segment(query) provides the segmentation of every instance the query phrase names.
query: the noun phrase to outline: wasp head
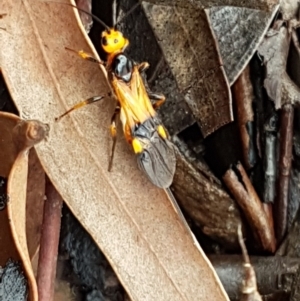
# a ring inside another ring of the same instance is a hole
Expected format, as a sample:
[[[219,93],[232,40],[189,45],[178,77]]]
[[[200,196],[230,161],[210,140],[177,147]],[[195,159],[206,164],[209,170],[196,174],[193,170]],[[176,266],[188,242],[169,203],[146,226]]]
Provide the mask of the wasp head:
[[[110,29],[103,32],[102,31],[101,43],[102,47],[106,53],[111,54],[113,53],[122,51],[128,46],[129,42],[123,35],[121,32],[115,29]]]

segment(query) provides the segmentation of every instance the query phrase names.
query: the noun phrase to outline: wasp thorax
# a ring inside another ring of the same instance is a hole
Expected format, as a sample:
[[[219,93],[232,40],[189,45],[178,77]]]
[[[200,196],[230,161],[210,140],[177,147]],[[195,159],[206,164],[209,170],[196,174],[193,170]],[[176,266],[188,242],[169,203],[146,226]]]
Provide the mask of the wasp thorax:
[[[128,41],[119,30],[111,29],[103,32],[102,33],[101,45],[105,52],[109,53],[109,54],[120,51],[124,50],[128,44]]]

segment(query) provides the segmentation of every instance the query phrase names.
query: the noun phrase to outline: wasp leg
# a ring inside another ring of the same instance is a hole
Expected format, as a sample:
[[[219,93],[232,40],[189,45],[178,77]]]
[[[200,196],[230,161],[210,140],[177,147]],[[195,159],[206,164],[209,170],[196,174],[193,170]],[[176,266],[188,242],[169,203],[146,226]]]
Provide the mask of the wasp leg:
[[[78,55],[83,59],[96,63],[103,65],[104,65],[104,62],[100,60],[99,60],[90,54],[83,51],[84,50],[77,51],[67,47],[65,47],[65,49],[74,53]]]
[[[152,101],[153,108],[156,110],[158,108],[164,103],[166,98],[165,97],[164,95],[151,92],[152,91],[147,91],[149,97]]]
[[[117,126],[116,121],[117,123],[117,118],[120,112],[120,108],[119,104],[118,104],[115,109],[114,113],[111,119],[110,131],[113,141],[112,150],[109,163],[108,170],[110,172],[112,168],[113,161],[115,148],[117,139]]]
[[[139,71],[139,72],[143,72],[147,70],[149,67],[150,66],[148,62],[144,62],[140,63],[137,67]]]
[[[95,102],[99,101],[105,97],[106,96],[95,96],[97,97],[92,97],[88,99],[82,101],[78,103],[71,108],[67,111],[58,117],[54,119],[56,120],[54,121],[58,121],[62,118],[70,113],[75,110],[83,107],[89,104],[91,104]]]
[[[146,75],[144,72],[149,68],[149,64],[148,62],[144,62],[140,64],[137,67],[140,73],[144,83],[146,91],[149,97],[152,102],[153,108],[156,109],[162,105],[165,101],[165,96],[162,94],[155,93],[151,91],[148,85],[147,78],[146,80]]]

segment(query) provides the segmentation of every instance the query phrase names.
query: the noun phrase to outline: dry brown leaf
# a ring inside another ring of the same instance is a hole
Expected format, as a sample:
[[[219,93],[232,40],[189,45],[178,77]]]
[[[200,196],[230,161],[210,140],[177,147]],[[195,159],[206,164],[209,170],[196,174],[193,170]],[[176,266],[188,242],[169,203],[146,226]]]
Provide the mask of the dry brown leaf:
[[[35,254],[39,244],[40,230],[42,219],[43,201],[45,185],[44,177],[44,173],[38,159],[34,149],[29,152],[29,169],[28,178],[26,182],[27,187],[26,200],[26,232],[28,247],[30,258]],[[19,150],[18,146],[12,140],[12,133],[13,129],[20,120],[20,118],[14,115],[5,113],[1,113],[0,128],[1,135],[0,144],[0,176],[7,178],[15,160],[16,160]],[[7,213],[6,211],[0,211],[0,221],[1,227],[0,240],[6,248],[1,248],[0,255],[0,265],[4,265],[8,258],[19,259],[9,228]]]
[[[203,233],[226,246],[227,249],[238,247],[238,242],[236,232],[238,225],[243,223],[237,203],[231,198],[211,172],[205,168],[205,164],[198,158],[193,157],[192,151],[188,153],[186,145],[176,137],[173,139],[178,147],[176,151],[177,165],[177,169],[174,178],[174,182],[172,186],[172,190],[178,201],[196,224],[200,227]],[[189,157],[187,158],[187,152]]]
[[[204,138],[222,126],[233,121],[231,94],[229,87],[247,65],[263,37],[278,8],[277,1],[258,1],[212,0],[192,1],[178,0],[174,1],[162,0],[145,0],[142,5],[170,69],[183,96],[199,125]]]
[[[147,0],[147,2],[160,5],[174,6],[186,8],[189,4],[190,3],[192,3],[195,8],[208,8],[218,6],[236,6],[241,7],[258,9],[270,11],[277,3],[278,5],[278,0],[253,0],[249,1],[233,0],[181,0]],[[288,1],[292,1],[294,0],[290,0]]]
[[[51,131],[49,140],[36,148],[40,159],[52,182],[72,210],[100,247],[112,265],[130,296],[134,300],[224,300],[229,300],[210,264],[201,250],[197,248],[175,213],[165,193],[152,185],[137,168],[133,155],[123,139],[118,142],[112,173],[107,172],[108,159],[111,142],[107,129],[113,108],[108,99],[101,104],[88,107],[67,117],[59,123],[54,123],[54,119],[73,104],[85,98],[96,95],[106,95],[108,90],[105,78],[96,65],[79,59],[64,50],[66,46],[91,52],[90,47],[80,32],[72,9],[51,3],[47,4],[26,0],[13,2],[6,0],[1,2],[0,10],[6,12],[5,25],[10,33],[0,33],[1,68],[12,96],[22,115],[31,118],[36,118],[50,123]]]
[[[203,9],[197,9],[192,5],[185,7],[178,7],[159,5],[143,2],[143,6],[148,19],[154,31],[167,61],[179,87],[183,94],[184,98],[194,115],[199,124],[204,137],[210,134],[222,126],[234,120],[231,105],[231,95],[224,69],[220,61],[213,36],[209,27],[205,13]]]
[[[27,194],[26,209],[27,219],[26,230],[28,241],[28,246],[31,257],[36,250],[39,242],[39,229],[42,217],[40,208],[42,203],[40,198],[43,194],[42,189],[44,189],[43,172],[39,169],[41,168],[38,164],[36,156],[34,158],[34,153],[30,153],[30,157],[31,167],[33,167],[33,161],[36,168],[31,168],[31,172],[29,175],[29,180],[27,188],[28,192]],[[20,118],[14,115],[6,113],[1,113],[0,126],[1,131],[0,148],[1,149],[0,156],[0,176],[7,178],[20,150],[17,144],[12,139],[12,134],[13,130],[20,120]],[[10,230],[8,230],[8,223],[6,211],[0,211],[1,227],[1,235],[0,233],[1,240],[6,247],[0,249],[0,265],[4,265],[8,258],[11,257],[15,259],[19,258],[17,254],[15,254],[15,246],[10,237]],[[36,175],[39,178],[35,178]]]
[[[277,20],[271,29],[267,33],[258,50],[259,54],[263,56],[263,60],[266,67],[266,77],[264,84],[269,97],[274,101],[276,110],[282,107],[286,104],[294,104],[298,105],[300,102],[300,88],[295,84],[286,71],[287,60],[288,58],[292,33],[296,29],[292,26],[294,22],[298,23],[296,19],[288,21],[286,25],[284,20]],[[286,11],[286,14],[283,11],[283,15],[289,15],[290,11]]]
[[[13,129],[19,121],[19,119],[17,116],[7,113],[0,112],[0,134],[1,132],[0,147],[1,150],[0,155],[0,176],[8,179],[9,173],[18,154],[18,150],[16,146],[12,141],[12,136],[11,134]],[[11,233],[7,214],[7,210],[2,210],[0,213],[0,245],[6,248],[0,247],[0,266],[4,266],[9,258],[16,260],[21,259],[16,249]]]
[[[34,301],[38,301],[37,288],[33,270],[32,268],[30,255],[28,251],[26,234],[26,196],[27,188],[28,166],[28,159],[29,149],[35,144],[39,142],[47,136],[49,130],[48,126],[37,121],[19,121],[15,127],[14,127],[12,136],[14,139],[14,144],[18,145],[19,149],[18,155],[13,165],[8,178],[7,188],[7,192],[9,196],[9,201],[7,205],[7,209],[11,230],[15,245],[22,261],[22,264],[26,274],[29,288],[29,300]],[[15,139],[16,136],[18,140]]]
[[[28,150],[20,152],[13,166],[12,170],[10,174],[8,185],[8,192],[10,200],[7,206],[8,210],[8,214],[11,221],[11,228],[14,242],[19,253],[27,278],[29,289],[29,300],[34,301],[38,301],[37,286],[33,271],[31,264],[30,258],[27,247],[26,232],[26,191],[27,185],[28,163]]]
[[[89,33],[91,28],[93,24],[93,20],[91,16],[81,11],[79,11],[80,17],[84,28],[87,33]],[[92,9],[92,4],[91,0],[76,0],[76,4],[79,8],[91,13]]]
[[[291,37],[287,29],[282,20],[279,20],[275,23],[277,27],[269,29],[269,30],[260,46],[258,50],[259,54],[263,57],[264,63],[266,66],[266,78],[264,82],[264,85],[269,96],[273,100],[275,104],[275,108],[279,109],[284,101],[282,100],[283,80],[281,80],[285,77],[286,71],[286,67],[287,59]]]
[[[33,257],[37,251],[40,242],[41,230],[43,215],[43,211],[45,191],[45,173],[40,163],[34,148],[29,151],[29,158],[28,175],[27,182],[26,205],[26,225],[27,245],[29,253],[30,258],[34,258]]]
[[[48,127],[35,121],[24,122],[18,117],[12,114],[0,112],[1,145],[0,146],[2,159],[0,169],[1,175],[8,177],[7,188],[7,192],[9,199],[6,210],[1,211],[1,229],[0,238],[2,247],[0,248],[1,252],[0,256],[1,260],[1,265],[10,258],[21,260],[28,280],[30,300],[37,301],[37,295],[36,282],[34,277],[27,246],[26,233],[26,196],[28,168],[28,153],[29,149],[34,143],[38,142],[45,137]],[[5,175],[5,170],[10,173]]]
[[[247,65],[258,47],[278,10],[279,5],[269,12],[261,10],[242,7],[222,6],[218,6],[205,10],[211,29],[217,44],[217,49],[222,60],[229,83],[232,85]]]

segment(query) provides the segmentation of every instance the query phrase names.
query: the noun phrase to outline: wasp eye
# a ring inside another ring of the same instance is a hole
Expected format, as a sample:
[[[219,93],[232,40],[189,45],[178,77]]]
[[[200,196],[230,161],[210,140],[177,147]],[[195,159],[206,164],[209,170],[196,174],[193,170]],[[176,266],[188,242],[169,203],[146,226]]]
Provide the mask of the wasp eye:
[[[104,37],[102,39],[102,45],[107,46],[108,44],[107,39],[108,38]]]
[[[114,39],[114,43],[117,44],[118,43],[118,39]]]

